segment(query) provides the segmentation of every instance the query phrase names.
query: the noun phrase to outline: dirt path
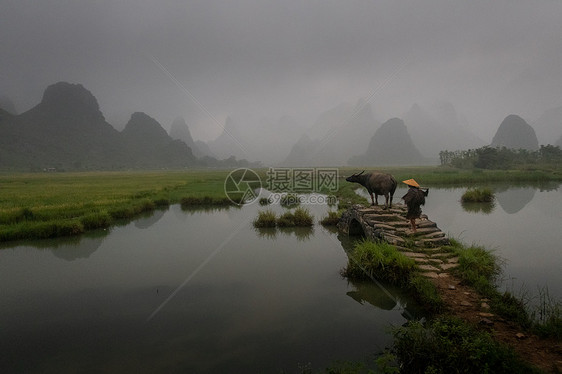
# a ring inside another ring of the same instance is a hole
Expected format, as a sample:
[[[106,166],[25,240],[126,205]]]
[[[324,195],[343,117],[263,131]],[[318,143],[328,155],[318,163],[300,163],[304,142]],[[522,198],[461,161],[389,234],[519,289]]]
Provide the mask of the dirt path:
[[[526,361],[548,373],[562,373],[562,342],[558,342],[551,339],[541,339],[535,335],[526,332],[514,323],[503,319],[489,312],[490,302],[482,297],[471,288],[463,284],[450,273],[448,277],[441,277],[432,279],[436,285],[445,303],[449,313],[471,323],[476,327],[490,332],[495,339],[510,346]]]

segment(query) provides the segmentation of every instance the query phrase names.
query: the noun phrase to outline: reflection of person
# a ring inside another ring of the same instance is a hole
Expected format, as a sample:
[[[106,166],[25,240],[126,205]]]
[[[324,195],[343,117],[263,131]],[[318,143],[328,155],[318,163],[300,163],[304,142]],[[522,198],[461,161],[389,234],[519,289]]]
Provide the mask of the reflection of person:
[[[402,181],[409,186],[409,190],[402,198],[405,202],[408,208],[406,218],[410,220],[413,232],[417,232],[416,228],[415,219],[421,217],[421,205],[425,205],[425,198],[428,194],[429,188],[424,191],[420,188],[419,184],[413,179]]]

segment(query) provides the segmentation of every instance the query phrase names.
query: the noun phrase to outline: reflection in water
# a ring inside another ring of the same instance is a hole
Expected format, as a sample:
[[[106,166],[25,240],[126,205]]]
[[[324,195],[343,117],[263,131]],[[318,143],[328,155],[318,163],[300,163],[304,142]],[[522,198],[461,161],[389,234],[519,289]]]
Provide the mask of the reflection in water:
[[[398,301],[392,309],[372,285],[352,285],[340,277],[338,270],[348,261],[335,236],[317,225],[313,228],[255,230],[249,222],[259,208],[257,204],[239,209],[195,209],[182,211],[178,205],[173,206],[157,220],[143,220],[146,229],[139,229],[135,222],[109,230],[86,236],[51,241],[49,250],[36,250],[28,246],[0,252],[0,282],[3,286],[3,300],[0,316],[0,349],[10,362],[0,359],[0,372],[42,373],[47,372],[183,372],[216,373],[291,372],[298,362],[313,362],[316,367],[324,367],[334,360],[358,360],[389,343],[391,337],[383,333],[389,324],[403,324],[407,296],[394,288],[388,288]],[[145,321],[170,295],[174,296],[149,324]],[[194,274],[193,279],[180,292],[174,293],[179,285]],[[326,207],[312,207],[318,217],[326,213]],[[50,253],[66,259],[83,258],[72,263],[54,258]],[[364,301],[360,305],[349,297]],[[266,243],[262,238],[276,241]]]
[[[289,236],[292,234],[294,234],[298,241],[305,241],[310,240],[314,233],[314,231],[313,227],[283,227],[278,229],[280,232]]]
[[[233,205],[192,205],[188,206],[181,206],[181,211],[191,215],[199,213],[212,213],[220,211],[228,211],[231,209],[237,209],[235,210],[241,209],[241,206]]]
[[[313,238],[314,232],[314,227],[286,227],[278,228],[272,227],[274,228],[255,228],[255,231],[260,238],[271,240],[277,240],[277,233],[279,232],[283,234],[288,237],[294,234],[294,235],[298,241],[307,241]]]
[[[165,209],[160,209],[156,210],[153,212],[146,212],[146,213],[142,215],[142,217],[134,221],[135,228],[136,227],[140,229],[146,229],[150,227],[160,220],[164,215],[164,213],[169,209],[167,208],[163,208]]]
[[[461,205],[464,211],[471,213],[478,213],[489,214],[493,212],[496,204],[493,202],[487,202],[483,203],[477,202],[465,202],[461,200]]]
[[[532,187],[523,187],[521,188],[510,188],[502,190],[496,190],[496,199],[504,211],[509,214],[514,214],[518,212],[526,206],[530,202],[531,202],[535,194],[536,189]]]
[[[395,298],[392,298],[384,292],[375,284],[371,282],[358,282],[350,280],[350,283],[354,286],[355,290],[346,292],[346,295],[350,297],[362,305],[366,302],[374,306],[384,310],[392,310],[397,304],[397,300],[396,295],[391,295]]]
[[[256,234],[257,232],[258,237],[265,239],[274,240],[277,238],[277,229],[275,228],[255,228]]]
[[[55,257],[63,259],[69,261],[73,261],[77,259],[82,259],[89,258],[101,245],[104,239],[103,237],[82,237],[78,244],[74,243],[69,243],[65,245],[59,245],[57,248],[51,249],[51,251]],[[106,234],[102,235],[105,236]]]
[[[112,231],[108,229],[89,232],[79,236],[62,237],[51,239],[23,241],[0,243],[0,249],[14,248],[22,246],[39,249],[47,249],[56,257],[69,261],[73,261],[77,259],[84,259],[88,258],[100,247],[104,240]]]

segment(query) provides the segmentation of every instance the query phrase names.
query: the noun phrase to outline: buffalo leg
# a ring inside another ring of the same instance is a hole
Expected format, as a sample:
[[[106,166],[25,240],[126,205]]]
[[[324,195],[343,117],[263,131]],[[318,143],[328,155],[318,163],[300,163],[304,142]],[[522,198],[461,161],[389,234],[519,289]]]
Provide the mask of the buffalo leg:
[[[373,193],[369,192],[372,202],[371,206],[372,205],[373,207],[375,204],[374,198],[373,197]],[[378,205],[378,202],[377,203]]]

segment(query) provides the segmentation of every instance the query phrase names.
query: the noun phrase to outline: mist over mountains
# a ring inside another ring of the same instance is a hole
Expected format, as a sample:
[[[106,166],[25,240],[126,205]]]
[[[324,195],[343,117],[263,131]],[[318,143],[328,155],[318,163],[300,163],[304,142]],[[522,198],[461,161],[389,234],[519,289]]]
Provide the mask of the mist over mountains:
[[[370,139],[380,124],[374,117],[371,105],[361,99],[354,105],[343,103],[336,107],[321,114],[316,121],[299,139],[291,148],[282,165],[289,166],[340,166],[347,165],[347,160],[355,154],[358,149],[365,149],[368,145]]]
[[[489,144],[495,147],[538,149],[539,141],[533,127],[517,115],[509,115],[500,124],[493,139],[488,143],[469,131],[467,121],[457,112],[451,103],[442,103],[426,109],[415,103],[401,118],[391,118],[381,125],[369,103],[361,98],[354,104],[343,103],[320,114],[315,122],[307,128],[286,115],[276,120],[266,118],[256,120],[227,117],[222,133],[216,139],[206,142],[194,139],[187,122],[180,116],[171,123],[169,134],[157,120],[142,112],[133,113],[123,130],[119,131],[106,121],[96,98],[83,85],[60,82],[46,88],[40,104],[17,116],[9,98],[4,97],[1,102],[8,110],[0,107],[0,168],[16,170],[97,170],[212,167],[235,167],[251,165],[278,166],[413,165],[438,164],[439,151],[476,148]],[[562,145],[562,107],[546,111],[534,124],[548,141],[543,143]]]
[[[182,168],[198,166],[228,166],[249,165],[244,161],[237,161],[233,159],[223,161],[207,158],[201,160],[194,156],[192,151],[184,141],[172,139],[157,121],[144,113],[139,112],[133,113],[124,130],[120,132],[107,122],[99,107],[97,100],[92,93],[79,84],[61,82],[48,86],[40,103],[31,109],[19,115],[13,115],[4,110],[0,111],[0,168],[14,170],[112,170],[136,168],[142,169],[159,168]]]
[[[365,153],[361,155],[350,158],[349,164],[358,166],[367,165],[418,165],[423,163],[421,154],[416,147],[413,142],[404,123],[404,121],[398,118],[392,118],[384,123],[376,131],[371,140]]]

